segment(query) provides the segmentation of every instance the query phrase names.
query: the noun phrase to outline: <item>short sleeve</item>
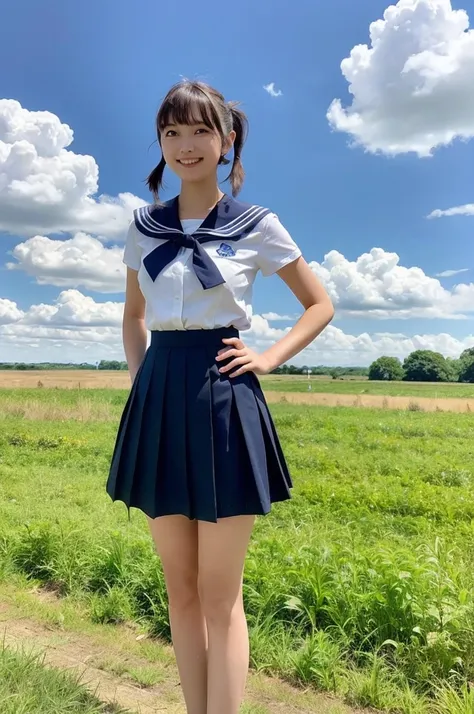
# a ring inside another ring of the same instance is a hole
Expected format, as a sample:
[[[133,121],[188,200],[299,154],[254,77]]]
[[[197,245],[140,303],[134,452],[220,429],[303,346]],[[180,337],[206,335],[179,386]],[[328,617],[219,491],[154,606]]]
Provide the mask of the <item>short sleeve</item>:
[[[138,271],[141,264],[141,252],[136,240],[136,231],[135,222],[132,220],[129,226],[126,239],[123,257],[123,263],[134,270]]]
[[[261,225],[263,237],[261,245],[259,247],[257,260],[259,268],[264,276],[269,276],[275,273],[286,265],[294,261],[302,255],[301,251],[289,233],[281,223],[275,213],[271,213],[264,218]]]

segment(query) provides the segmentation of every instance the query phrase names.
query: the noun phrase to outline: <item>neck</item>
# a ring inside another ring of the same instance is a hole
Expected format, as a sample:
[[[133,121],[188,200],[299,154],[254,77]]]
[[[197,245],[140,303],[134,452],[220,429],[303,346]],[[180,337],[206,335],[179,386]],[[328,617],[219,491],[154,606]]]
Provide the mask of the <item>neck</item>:
[[[182,183],[179,198],[179,215],[181,219],[192,218],[205,218],[223,196],[223,192],[219,189],[214,177],[212,182]]]

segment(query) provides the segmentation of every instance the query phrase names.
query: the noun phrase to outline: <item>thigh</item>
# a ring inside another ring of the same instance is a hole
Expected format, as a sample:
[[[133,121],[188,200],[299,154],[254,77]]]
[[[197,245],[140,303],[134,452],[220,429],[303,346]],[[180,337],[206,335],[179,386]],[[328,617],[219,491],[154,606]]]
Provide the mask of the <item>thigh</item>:
[[[210,611],[221,604],[227,607],[232,606],[241,595],[241,587],[246,554],[255,520],[255,515],[245,515],[218,519],[217,523],[198,521],[198,581],[200,597],[204,607],[208,606]]]
[[[149,526],[155,545],[158,554],[162,563],[170,604],[186,604],[187,600],[196,596],[197,592],[198,560],[198,528],[197,521],[191,521],[186,516],[172,515],[152,519],[147,517]]]

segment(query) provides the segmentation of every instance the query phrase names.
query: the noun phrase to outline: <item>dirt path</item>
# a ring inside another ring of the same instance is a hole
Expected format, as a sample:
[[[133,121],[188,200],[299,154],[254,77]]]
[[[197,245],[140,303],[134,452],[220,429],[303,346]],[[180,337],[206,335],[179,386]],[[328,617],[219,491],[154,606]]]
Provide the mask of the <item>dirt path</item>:
[[[20,617],[10,604],[0,602],[0,637],[8,647],[23,649],[28,652],[41,652],[45,665],[80,673],[82,683],[103,702],[118,705],[138,714],[186,714],[176,667],[168,667],[160,683],[145,688],[136,683],[126,674],[119,675],[113,673],[125,669],[148,670],[156,666],[147,659],[115,649],[110,643],[97,641],[94,637],[64,630],[59,627],[46,625],[27,617]],[[260,714],[358,714],[362,711],[350,708],[336,699],[310,691],[293,689],[287,684],[260,674],[250,673],[247,689],[246,704],[255,706]],[[114,661],[112,672],[105,668],[105,663]],[[136,633],[130,632],[130,640],[136,640]],[[157,668],[164,665],[156,664]]]
[[[0,635],[7,646],[43,653],[45,664],[65,670],[74,670],[82,674],[81,682],[103,702],[118,704],[122,707],[141,714],[155,714],[160,711],[169,714],[185,714],[185,708],[181,703],[169,704],[168,693],[156,687],[144,689],[94,665],[110,657],[110,653],[102,648],[92,644],[85,638],[75,634],[58,633],[57,628],[50,628],[28,619],[5,619],[0,608]],[[168,687],[178,687],[179,681],[170,682]]]

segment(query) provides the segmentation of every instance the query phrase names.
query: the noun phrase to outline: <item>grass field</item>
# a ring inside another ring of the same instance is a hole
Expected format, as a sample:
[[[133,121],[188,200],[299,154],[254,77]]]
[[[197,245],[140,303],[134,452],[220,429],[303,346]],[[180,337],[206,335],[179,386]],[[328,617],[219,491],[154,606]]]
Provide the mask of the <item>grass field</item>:
[[[258,518],[245,569],[245,600],[251,639],[251,659],[254,672],[273,675],[297,688],[330,693],[349,706],[371,706],[388,712],[462,714],[474,711],[474,693],[469,684],[474,680],[474,467],[474,423],[469,415],[276,404],[271,407],[287,455],[295,484],[292,501],[275,505],[270,516]],[[170,638],[164,580],[149,538],[144,517],[135,511],[129,524],[124,506],[111,503],[103,490],[117,425],[127,392],[119,389],[37,389],[0,390],[0,579],[22,593],[38,585],[41,593],[52,591],[61,598],[49,607],[62,606],[70,628],[90,625],[119,631],[129,622],[165,644]],[[263,702],[249,699],[246,711],[261,714],[272,712],[271,700],[281,696],[277,679]],[[157,664],[156,649],[149,662],[166,680],[167,666]],[[70,712],[94,712],[94,701]],[[149,674],[141,686],[156,686]]]
[[[347,379],[311,378],[296,376],[277,376],[269,375],[262,378],[266,389],[271,390],[290,392],[307,392],[309,384],[312,392],[335,394],[398,396],[423,397],[434,398],[474,398],[474,384],[451,383],[396,382],[374,381],[359,379]]]
[[[429,411],[446,411],[471,414],[474,410],[474,385],[451,383],[374,382],[351,377],[343,380],[333,380],[323,376],[316,376],[308,381],[307,377],[268,375],[260,379],[269,403],[288,403],[331,406],[353,406],[364,408]],[[6,390],[3,395],[4,412],[20,415],[24,412],[22,404],[28,403],[28,413],[33,413],[37,419],[54,419],[57,400],[52,394],[47,402],[36,399],[35,394],[42,388],[88,391],[92,390],[129,389],[130,381],[128,373],[124,371],[80,370],[60,370],[38,371],[0,371],[0,388]],[[70,416],[86,421],[91,409],[97,413],[97,402],[88,404],[85,398],[81,398],[79,411],[74,397],[74,411]],[[104,418],[109,418],[107,408],[102,402],[99,407]],[[19,389],[26,390],[22,395],[21,404],[17,404]],[[58,409],[60,415],[62,407],[59,402]]]
[[[310,387],[312,393],[360,395],[370,395],[386,397],[406,397],[474,399],[474,384],[370,381],[366,379],[347,378],[334,380],[326,376],[313,376],[308,380],[307,376],[283,376],[267,375],[260,378],[266,391],[294,392],[301,393],[308,392]],[[128,371],[119,371],[54,370],[48,371],[18,371],[0,370],[0,388],[19,388],[56,387],[77,389],[84,388],[111,388],[128,389],[130,382]]]

